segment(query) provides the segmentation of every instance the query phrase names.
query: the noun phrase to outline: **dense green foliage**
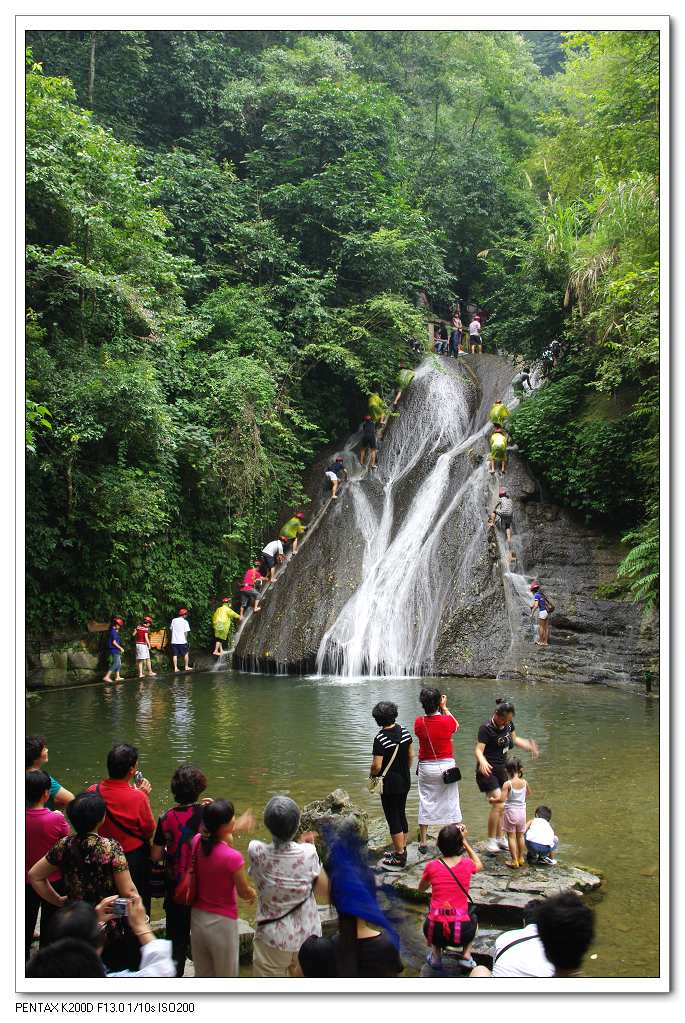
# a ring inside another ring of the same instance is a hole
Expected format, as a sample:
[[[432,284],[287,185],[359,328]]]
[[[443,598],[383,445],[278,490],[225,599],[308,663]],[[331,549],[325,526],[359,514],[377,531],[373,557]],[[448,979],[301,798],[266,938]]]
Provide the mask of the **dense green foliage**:
[[[619,576],[632,584],[633,595],[651,605],[658,599],[659,373],[659,242],[658,35],[647,32],[602,32],[568,35],[565,44],[567,56],[563,72],[551,80],[551,99],[541,117],[542,135],[526,166],[532,189],[540,194],[537,213],[529,229],[505,233],[486,255],[485,281],[493,335],[501,347],[534,360],[557,337],[566,352],[552,372],[550,384],[512,416],[513,434],[554,495],[590,518],[624,529],[626,542],[637,549],[625,558]]]
[[[526,42],[519,33],[307,32],[31,32],[27,79],[27,600],[30,627],[78,625],[118,610],[128,617],[147,610],[162,622],[180,602],[192,609],[196,634],[208,625],[212,599],[231,589],[246,560],[277,529],[279,515],[303,501],[302,474],[318,449],[349,432],[372,390],[389,391],[412,338],[426,335],[416,298],[423,289],[437,305],[471,297],[492,311],[492,338],[510,351],[535,357],[554,335],[568,337],[572,352],[553,382],[514,421],[536,467],[562,498],[586,513],[616,519],[641,543],[645,483],[652,487],[656,471],[657,278],[655,84],[649,34],[601,33],[570,39],[561,74],[553,39]],[[627,134],[607,127],[630,123],[640,144],[631,151]],[[551,418],[560,426],[553,451],[544,444]],[[618,498],[609,483],[629,472],[631,481]],[[564,443],[575,455],[558,459]]]

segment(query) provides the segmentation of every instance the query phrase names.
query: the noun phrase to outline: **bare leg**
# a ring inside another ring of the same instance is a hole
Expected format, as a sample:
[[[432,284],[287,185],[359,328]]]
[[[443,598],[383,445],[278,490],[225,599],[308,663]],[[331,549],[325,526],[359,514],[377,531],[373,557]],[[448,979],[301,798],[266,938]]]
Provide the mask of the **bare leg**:
[[[517,832],[516,837],[518,857],[519,866],[523,866],[526,861],[525,832]]]
[[[491,805],[488,820],[488,838],[496,838],[502,835],[501,818],[503,807],[501,800],[501,788],[493,791],[488,798]]]
[[[505,865],[514,868],[518,866],[518,854],[517,837],[515,833],[507,832],[506,835],[510,856],[510,861],[505,861]]]
[[[512,532],[511,527],[506,527],[506,539],[509,544],[511,544],[512,538]]]
[[[143,674],[144,662],[141,660],[137,662],[138,670],[138,676],[141,680],[143,678]]]
[[[176,655],[172,655],[173,670],[174,672],[178,672],[177,656]]]
[[[189,667],[189,654],[185,654],[184,657],[184,671],[187,672],[194,670]]]
[[[333,499],[337,499],[337,492],[339,484],[339,481],[336,480],[336,481],[332,483],[332,497]]]
[[[360,452],[360,462],[362,466],[365,465],[366,459],[367,448],[363,447]]]
[[[253,609],[255,613],[260,612],[261,608],[258,601],[256,601]]]
[[[419,825],[419,845],[427,845],[427,837],[428,825]]]
[[[406,844],[406,837],[403,832],[392,835],[391,834],[391,838],[395,853],[401,854],[404,852]]]
[[[146,671],[149,676],[156,676],[156,674],[152,669],[151,660],[152,659],[148,658],[145,663],[146,667]]]

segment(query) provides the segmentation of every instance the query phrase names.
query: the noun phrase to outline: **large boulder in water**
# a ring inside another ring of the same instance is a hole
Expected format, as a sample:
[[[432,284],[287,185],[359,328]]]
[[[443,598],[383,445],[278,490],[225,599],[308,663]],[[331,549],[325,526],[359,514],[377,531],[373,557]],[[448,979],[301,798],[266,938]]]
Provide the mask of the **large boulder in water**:
[[[368,837],[368,816],[365,811],[353,805],[348,794],[345,790],[338,788],[323,799],[310,802],[302,809],[300,825],[298,832],[300,834],[310,831],[314,831],[321,836],[322,842],[325,846],[325,830],[330,827],[337,831],[351,830],[365,843]]]

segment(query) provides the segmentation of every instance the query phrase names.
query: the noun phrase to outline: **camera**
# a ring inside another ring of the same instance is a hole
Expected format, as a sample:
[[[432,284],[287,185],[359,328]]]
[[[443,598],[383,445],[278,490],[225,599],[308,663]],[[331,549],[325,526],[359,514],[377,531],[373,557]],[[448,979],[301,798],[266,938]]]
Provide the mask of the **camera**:
[[[115,917],[123,917],[128,916],[128,910],[129,900],[126,898],[117,898],[112,904],[112,911]]]
[[[138,788],[144,779],[143,772],[139,770],[134,773],[134,783]]]

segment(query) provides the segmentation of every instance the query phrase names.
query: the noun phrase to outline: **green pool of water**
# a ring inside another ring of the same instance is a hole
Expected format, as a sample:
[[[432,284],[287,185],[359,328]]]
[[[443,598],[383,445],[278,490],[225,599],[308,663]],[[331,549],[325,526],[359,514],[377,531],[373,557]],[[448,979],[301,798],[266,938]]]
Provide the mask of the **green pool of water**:
[[[105,753],[115,741],[127,741],[139,747],[141,767],[153,786],[151,800],[155,815],[173,804],[168,782],[178,763],[192,761],[202,768],[209,779],[208,796],[230,798],[239,812],[250,805],[258,817],[271,794],[286,791],[302,805],[341,786],[374,817],[382,817],[378,800],[365,789],[375,725],[369,711],[379,699],[391,699],[399,705],[400,719],[411,731],[419,709],[418,690],[429,680],[282,677],[210,672],[48,692],[28,711],[28,730],[48,737],[50,772],[75,793],[105,775]],[[453,745],[464,778],[460,784],[461,806],[472,840],[486,837],[487,803],[475,786],[473,748],[479,725],[491,715],[495,696],[508,695],[516,701],[518,734],[538,740],[542,754],[537,762],[522,754],[533,795],[529,810],[542,801],[553,809],[553,823],[561,843],[559,858],[598,870],[605,878],[604,896],[597,906],[598,937],[584,971],[586,976],[649,977],[658,976],[659,879],[658,874],[658,702],[610,688],[455,679],[436,680],[461,724]],[[417,823],[418,799],[414,784],[407,803],[411,828]],[[247,838],[235,843],[245,852]]]

